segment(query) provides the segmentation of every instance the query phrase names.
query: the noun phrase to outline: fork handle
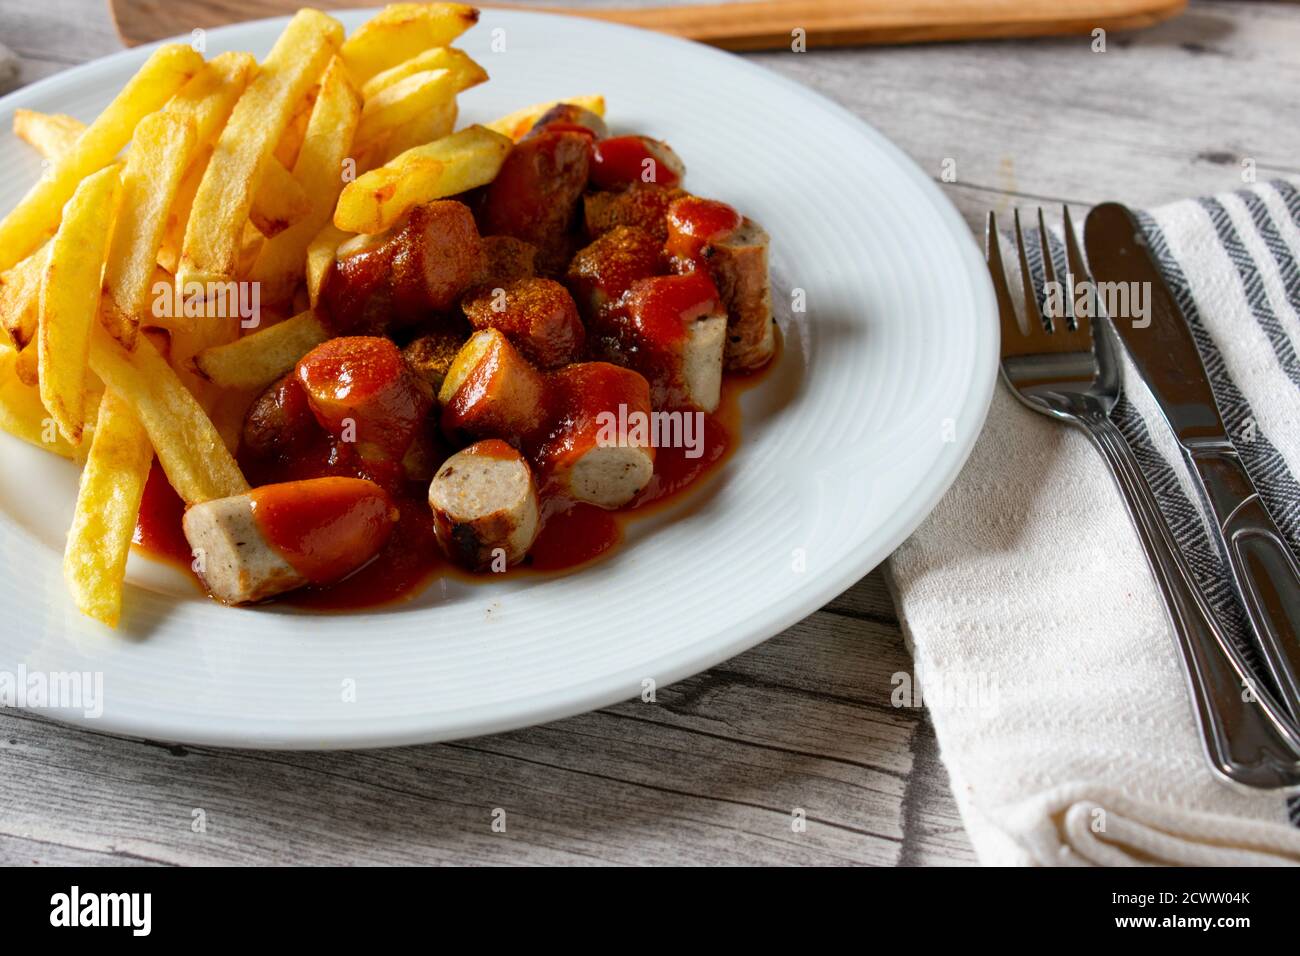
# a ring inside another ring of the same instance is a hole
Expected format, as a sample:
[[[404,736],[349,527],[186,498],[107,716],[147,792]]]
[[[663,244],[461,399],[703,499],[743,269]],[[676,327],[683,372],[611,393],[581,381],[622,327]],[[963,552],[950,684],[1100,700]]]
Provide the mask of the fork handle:
[[[1220,544],[1235,586],[1255,636],[1257,645],[1291,715],[1300,718],[1300,565],[1263,504],[1235,449],[1230,444],[1212,442],[1183,448],[1214,516]]]
[[[1184,669],[1205,753],[1214,771],[1226,781],[1253,789],[1300,791],[1300,738],[1290,726],[1283,710],[1268,690],[1257,685],[1250,668],[1223,631],[1191,573],[1124,436],[1109,418],[1099,412],[1082,416],[1079,421],[1107,461],[1145,551],[1146,558],[1158,586]]]

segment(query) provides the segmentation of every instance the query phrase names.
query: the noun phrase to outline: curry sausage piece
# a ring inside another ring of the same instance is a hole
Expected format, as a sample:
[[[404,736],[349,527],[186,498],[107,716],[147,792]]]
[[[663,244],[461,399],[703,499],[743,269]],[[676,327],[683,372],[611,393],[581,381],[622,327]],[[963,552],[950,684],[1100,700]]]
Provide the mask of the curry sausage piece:
[[[565,278],[584,319],[589,325],[596,326],[611,306],[616,303],[635,281],[659,274],[663,271],[662,243],[649,232],[637,226],[615,226],[577,252],[570,263]]]
[[[512,236],[493,235],[482,238],[483,268],[476,282],[477,286],[499,286],[517,279],[529,278],[536,274],[535,264],[537,249],[534,245]]]
[[[566,129],[585,133],[596,139],[607,137],[608,133],[604,119],[594,112],[576,104],[566,103],[558,103],[541,115],[521,140],[527,140],[549,130]]]
[[[327,477],[257,487],[248,493],[192,505],[184,514],[182,527],[195,556],[199,575],[211,595],[225,604],[241,604],[259,601],[308,584],[325,585],[336,582],[373,558],[387,542],[397,515],[387,494],[375,483],[357,478]]]
[[[489,439],[470,446],[447,459],[439,469],[430,485],[428,496],[433,515],[435,533],[441,547],[451,560],[471,570],[502,570],[523,560],[541,528],[538,494],[531,469],[520,454],[502,440]]]
[[[638,183],[622,191],[615,192],[603,191],[589,193],[584,199],[584,215],[587,234],[593,239],[617,226],[635,226],[650,232],[661,244],[667,237],[666,213],[669,206],[678,199],[689,195],[679,188]]]
[[[397,347],[390,339],[365,336],[350,336],[331,339],[312,349],[296,365],[295,376],[305,393],[308,405],[319,424],[338,440],[354,444],[362,459],[387,458],[400,460],[422,426],[432,405],[432,390],[410,370]]]
[[[551,374],[549,380],[555,411],[552,428],[535,452],[535,460],[549,484],[565,497],[612,510],[628,503],[653,477],[654,453],[650,432],[650,392],[646,380],[635,371],[603,362],[573,364]],[[616,423],[628,423],[627,434],[620,434]]]
[[[668,209],[666,250],[676,270],[682,273],[702,268],[712,277],[726,306],[728,318],[725,364],[727,369],[744,371],[760,368],[770,360],[775,351],[775,334],[768,267],[769,237],[762,227],[724,203],[691,196],[678,199]]]
[[[501,438],[518,448],[542,426],[547,414],[547,389],[544,377],[499,330],[490,328],[476,332],[461,349],[444,379],[439,395],[442,406],[441,423],[444,433],[453,440],[487,438]]]
[[[252,404],[246,414],[242,434],[242,447],[257,455],[266,456],[292,450],[313,434],[319,434],[319,426],[309,406],[305,392],[293,373],[289,372],[265,389]]]
[[[591,134],[564,129],[550,129],[519,142],[506,158],[496,178],[487,188],[480,214],[484,234],[506,235],[529,242],[538,248],[537,267],[541,273],[557,274],[562,272],[571,251],[570,234],[579,202],[587,184]]]
[[[698,271],[684,275],[658,276],[634,282],[621,301],[613,321],[615,325],[614,352],[620,362],[642,373],[650,384],[651,401],[656,409],[693,407],[712,413],[719,404],[728,318],[717,291],[706,273]]]
[[[596,189],[611,190],[642,183],[670,187],[678,187],[685,175],[684,163],[667,143],[637,134],[602,139],[596,143],[593,149],[590,179]]]
[[[585,330],[572,297],[566,288],[553,280],[526,277],[491,289],[485,287],[463,301],[462,307],[469,322],[476,330],[491,328],[499,330],[539,369],[549,369],[571,363],[581,356],[585,343]]]
[[[462,202],[439,200],[413,208],[404,220],[382,234],[357,236],[339,246],[334,263],[322,286],[318,309],[321,317],[336,335],[354,331],[379,333],[395,325],[409,324],[454,306],[463,292],[474,284],[483,270],[483,247],[472,213]]]

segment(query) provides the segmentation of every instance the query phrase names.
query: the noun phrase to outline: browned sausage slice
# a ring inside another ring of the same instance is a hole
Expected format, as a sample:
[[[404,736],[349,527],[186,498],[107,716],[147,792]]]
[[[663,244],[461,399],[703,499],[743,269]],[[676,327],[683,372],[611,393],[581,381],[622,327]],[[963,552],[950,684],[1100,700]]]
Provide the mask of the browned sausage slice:
[[[472,445],[447,459],[439,469],[430,485],[428,496],[434,519],[434,529],[441,547],[451,560],[472,570],[501,570],[522,560],[535,539],[540,526],[540,514],[537,491],[529,464],[511,447],[501,440],[489,439]]]

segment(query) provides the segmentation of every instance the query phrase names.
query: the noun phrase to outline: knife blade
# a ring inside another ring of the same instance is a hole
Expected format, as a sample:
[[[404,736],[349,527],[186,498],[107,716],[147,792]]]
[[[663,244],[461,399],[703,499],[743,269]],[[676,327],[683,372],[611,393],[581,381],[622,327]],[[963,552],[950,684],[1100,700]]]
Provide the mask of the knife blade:
[[[1120,203],[1108,203],[1095,207],[1085,220],[1084,239],[1097,302],[1133,303],[1146,295],[1146,315],[1109,315],[1110,321],[1173,431],[1215,521],[1218,547],[1230,571],[1236,593],[1245,609],[1259,652],[1293,717],[1300,721],[1300,564],[1263,505],[1226,428],[1189,325],[1154,260],[1136,216]]]

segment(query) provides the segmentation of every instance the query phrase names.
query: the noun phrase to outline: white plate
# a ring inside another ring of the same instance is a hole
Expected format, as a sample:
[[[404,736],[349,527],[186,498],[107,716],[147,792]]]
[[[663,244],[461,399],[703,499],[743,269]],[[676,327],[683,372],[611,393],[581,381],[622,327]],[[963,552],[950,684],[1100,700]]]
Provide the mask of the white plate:
[[[663,137],[685,158],[691,190],[732,203],[770,230],[785,344],[784,360],[762,385],[744,394],[744,443],[711,484],[665,515],[638,522],[615,555],[575,574],[470,585],[437,582],[412,602],[369,612],[313,616],[283,608],[228,610],[202,598],[178,573],[134,555],[121,629],[115,633],[78,615],[66,594],[59,563],[78,481],[73,466],[0,434],[0,674],[102,673],[104,712],[93,719],[74,708],[55,715],[104,730],[185,742],[277,748],[343,748],[431,741],[488,733],[546,721],[640,695],[646,679],[665,686],[743,651],[812,613],[877,565],[922,521],[957,475],[982,425],[994,383],[998,334],[987,272],[963,220],[931,181],[884,137],[826,99],[730,54],[651,33],[591,21],[490,10],[461,43],[493,76],[463,98],[462,122],[484,121],[529,103],[586,92],[604,92],[613,129]],[[8,132],[15,107],[93,117],[147,57],[142,47],[70,70],[0,99],[0,209],[10,209],[40,170],[30,150]],[[265,56],[286,21],[269,19],[208,32],[206,53],[243,49]],[[806,313],[789,309],[794,287],[806,293]],[[339,14],[350,30],[371,14]]]

